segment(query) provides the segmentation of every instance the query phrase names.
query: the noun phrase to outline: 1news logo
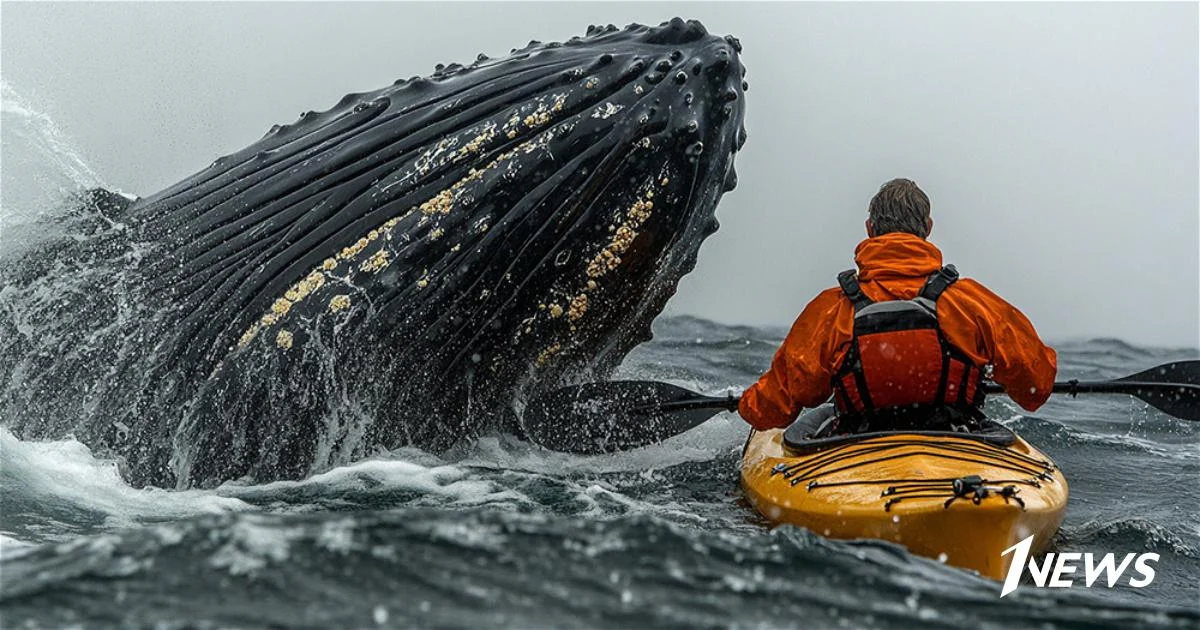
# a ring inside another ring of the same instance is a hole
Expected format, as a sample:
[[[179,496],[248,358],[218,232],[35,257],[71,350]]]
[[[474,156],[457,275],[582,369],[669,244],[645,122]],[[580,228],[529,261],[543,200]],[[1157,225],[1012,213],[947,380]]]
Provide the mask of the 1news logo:
[[[1041,565],[1029,557],[1033,539],[1032,535],[1002,552],[1002,556],[1012,553],[1013,557],[1000,594],[1002,598],[1016,589],[1022,572],[1027,567],[1036,587],[1065,588],[1074,586],[1074,580],[1068,577],[1076,572],[1080,558],[1084,558],[1084,586],[1089,588],[1104,574],[1108,588],[1114,587],[1131,563],[1141,577],[1129,577],[1128,585],[1137,589],[1150,585],[1156,573],[1149,563],[1159,561],[1159,553],[1126,554],[1120,564],[1116,564],[1116,553],[1105,553],[1099,562],[1095,562],[1095,554],[1071,552],[1065,553],[1047,553]]]

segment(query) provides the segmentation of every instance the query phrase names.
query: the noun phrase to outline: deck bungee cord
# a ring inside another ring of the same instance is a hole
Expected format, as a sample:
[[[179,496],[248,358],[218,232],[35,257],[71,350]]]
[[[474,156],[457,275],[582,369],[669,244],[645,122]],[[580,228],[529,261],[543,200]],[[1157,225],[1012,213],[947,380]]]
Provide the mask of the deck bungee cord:
[[[989,496],[995,495],[1008,500],[1013,499],[1024,509],[1024,501],[1017,497],[1020,485],[1040,488],[1042,481],[1053,483],[1053,472],[1057,469],[1053,463],[984,442],[949,442],[934,444],[926,440],[871,440],[845,447],[795,463],[779,463],[771,469],[770,476],[778,475],[792,486],[807,482],[805,488],[809,493],[816,489],[862,485],[886,485],[879,498],[887,498],[882,507],[886,511],[900,501],[914,499],[947,499],[943,506],[948,509],[956,500],[970,497],[973,504],[978,505]],[[976,475],[930,479],[908,478],[856,479],[822,482],[822,478],[857,469],[874,467],[880,463],[915,457],[930,457],[1007,470],[1027,477],[1008,479],[986,479]]]

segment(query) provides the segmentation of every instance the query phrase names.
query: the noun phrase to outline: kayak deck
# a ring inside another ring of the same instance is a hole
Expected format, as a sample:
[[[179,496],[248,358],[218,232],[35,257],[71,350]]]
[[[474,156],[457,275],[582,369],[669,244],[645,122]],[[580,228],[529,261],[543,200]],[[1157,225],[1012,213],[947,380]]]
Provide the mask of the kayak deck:
[[[1011,557],[1000,553],[1033,534],[1035,551],[1049,544],[1065,513],[1068,491],[1065,478],[1050,459],[1018,436],[1006,447],[986,441],[946,435],[924,435],[918,432],[877,435],[801,453],[784,444],[782,430],[753,431],[744,452],[741,474],[743,489],[752,506],[773,524],[794,524],[834,539],[873,538],[899,543],[913,552],[996,579],[1004,578]]]

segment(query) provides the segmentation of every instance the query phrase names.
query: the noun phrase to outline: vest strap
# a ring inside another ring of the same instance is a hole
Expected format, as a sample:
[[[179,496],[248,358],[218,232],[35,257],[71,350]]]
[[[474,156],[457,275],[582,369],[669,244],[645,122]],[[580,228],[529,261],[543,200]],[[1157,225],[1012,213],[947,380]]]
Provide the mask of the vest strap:
[[[849,269],[838,274],[838,282],[843,292],[852,302],[856,311],[869,306],[875,302],[865,295],[862,291],[854,269]]]
[[[959,279],[959,274],[954,265],[950,264],[930,275],[920,293],[920,296],[935,302],[947,288]]]

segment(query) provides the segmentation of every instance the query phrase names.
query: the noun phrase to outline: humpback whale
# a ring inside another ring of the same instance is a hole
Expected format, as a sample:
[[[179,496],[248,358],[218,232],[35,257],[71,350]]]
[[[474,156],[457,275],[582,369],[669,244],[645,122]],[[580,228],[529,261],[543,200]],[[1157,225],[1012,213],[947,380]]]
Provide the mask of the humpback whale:
[[[651,338],[651,323],[695,264],[700,243],[717,229],[715,207],[737,183],[732,160],[744,142],[744,72],[737,38],[711,35],[699,22],[676,19],[657,26],[595,27],[563,43],[532,42],[505,57],[445,66],[372,92],[349,94],[327,112],[311,112],[155,195],[133,200],[101,190],[88,193],[72,232],[3,265],[0,303],[0,414],[17,436],[27,439],[71,436],[117,459],[131,484],[178,488],[207,487],[238,479],[257,482],[296,478],[406,444],[439,451],[491,429],[520,434],[523,401],[554,387],[607,377],[633,347]]]

